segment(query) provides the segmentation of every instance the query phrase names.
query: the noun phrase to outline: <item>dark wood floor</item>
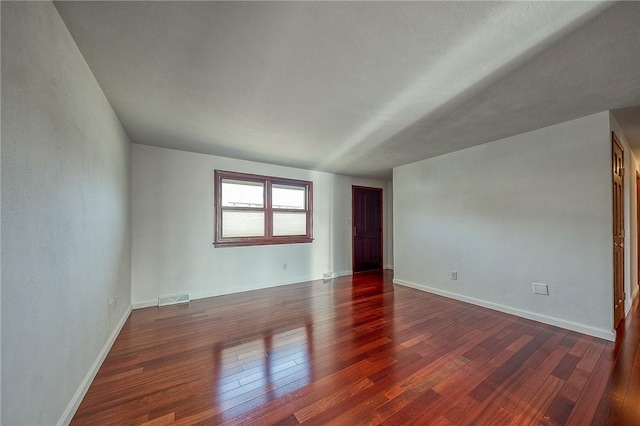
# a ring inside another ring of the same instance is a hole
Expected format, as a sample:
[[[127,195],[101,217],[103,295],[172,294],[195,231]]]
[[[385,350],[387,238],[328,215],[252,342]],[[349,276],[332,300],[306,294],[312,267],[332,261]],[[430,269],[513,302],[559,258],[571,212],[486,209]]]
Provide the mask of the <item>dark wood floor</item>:
[[[187,304],[133,311],[75,415],[72,424],[191,424],[334,424],[338,425],[377,424],[461,425],[542,424],[640,424],[640,317],[636,306],[619,331],[621,338],[617,344],[392,284],[390,272],[361,274],[325,282],[306,283],[193,301]]]

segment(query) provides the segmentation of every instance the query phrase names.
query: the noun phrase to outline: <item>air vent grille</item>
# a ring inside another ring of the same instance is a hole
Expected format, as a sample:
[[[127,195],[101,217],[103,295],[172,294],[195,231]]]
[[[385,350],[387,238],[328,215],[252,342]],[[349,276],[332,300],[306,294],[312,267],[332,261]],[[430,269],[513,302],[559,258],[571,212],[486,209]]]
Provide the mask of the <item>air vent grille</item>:
[[[170,305],[175,304],[181,303],[185,303],[190,301],[190,296],[187,292],[182,294],[177,294],[160,296],[158,299],[158,306]]]

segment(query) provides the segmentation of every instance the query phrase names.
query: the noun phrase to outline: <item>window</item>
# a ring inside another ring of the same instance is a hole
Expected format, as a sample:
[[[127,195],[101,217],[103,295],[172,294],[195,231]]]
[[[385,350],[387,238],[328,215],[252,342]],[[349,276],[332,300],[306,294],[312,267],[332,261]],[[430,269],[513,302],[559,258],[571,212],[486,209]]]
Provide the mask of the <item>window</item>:
[[[215,170],[215,199],[216,221],[214,243],[216,247],[298,243],[312,242],[312,182]]]

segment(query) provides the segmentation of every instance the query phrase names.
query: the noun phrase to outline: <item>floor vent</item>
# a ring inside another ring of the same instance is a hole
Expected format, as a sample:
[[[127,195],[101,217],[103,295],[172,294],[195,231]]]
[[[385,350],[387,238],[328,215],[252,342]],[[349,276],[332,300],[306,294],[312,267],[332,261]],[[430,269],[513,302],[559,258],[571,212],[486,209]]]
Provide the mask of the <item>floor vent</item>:
[[[190,301],[190,296],[187,292],[182,294],[166,295],[158,297],[158,306],[161,306],[181,303],[185,303]]]

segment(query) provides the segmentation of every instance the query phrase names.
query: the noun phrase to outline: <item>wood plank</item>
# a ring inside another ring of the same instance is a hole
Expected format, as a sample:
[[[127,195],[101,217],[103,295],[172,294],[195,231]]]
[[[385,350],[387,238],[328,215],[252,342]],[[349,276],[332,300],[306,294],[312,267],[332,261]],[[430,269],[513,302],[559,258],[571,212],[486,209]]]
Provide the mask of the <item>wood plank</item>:
[[[603,360],[602,362],[598,362],[594,370],[590,375],[585,386],[567,420],[567,424],[589,424],[593,418],[598,407],[598,403],[601,399],[603,394],[612,369],[612,362],[608,360]]]
[[[124,425],[309,424],[442,424],[632,424],[638,420],[637,402],[640,398],[640,320],[636,304],[622,326],[617,344],[412,289],[392,285],[392,272],[386,271],[339,278],[328,283],[317,281],[192,301],[188,304],[133,310],[71,422],[75,425],[112,424]]]
[[[513,421],[514,424],[523,425],[537,425],[541,424],[545,413],[561,389],[565,382],[563,380],[551,375],[547,379],[534,395],[532,399],[527,403],[522,411]]]

